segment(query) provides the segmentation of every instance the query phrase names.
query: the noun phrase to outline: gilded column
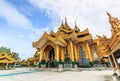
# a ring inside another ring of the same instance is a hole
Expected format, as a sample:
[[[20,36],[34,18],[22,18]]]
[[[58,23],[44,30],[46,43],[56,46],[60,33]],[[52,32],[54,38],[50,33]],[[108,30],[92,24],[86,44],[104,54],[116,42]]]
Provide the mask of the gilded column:
[[[71,53],[71,60],[74,61],[74,56],[73,49],[73,45],[72,41],[70,41]]]
[[[48,53],[50,52],[46,51],[46,62],[48,62]]]
[[[76,62],[78,62],[78,55],[76,47],[76,45],[74,45],[74,50]]]
[[[91,51],[88,43],[86,43],[87,45],[88,54],[90,62],[93,62],[93,59]]]
[[[59,46],[57,44],[56,49],[56,60],[58,63],[59,59]]]
[[[63,63],[64,61],[64,48],[61,48],[61,59]]]
[[[40,53],[40,57],[39,61],[41,62],[41,61],[43,58],[42,59],[43,55],[43,49],[41,47]]]
[[[77,57],[78,60],[80,57],[80,53],[79,46],[76,46],[76,50],[78,57],[77,55],[78,59]]]

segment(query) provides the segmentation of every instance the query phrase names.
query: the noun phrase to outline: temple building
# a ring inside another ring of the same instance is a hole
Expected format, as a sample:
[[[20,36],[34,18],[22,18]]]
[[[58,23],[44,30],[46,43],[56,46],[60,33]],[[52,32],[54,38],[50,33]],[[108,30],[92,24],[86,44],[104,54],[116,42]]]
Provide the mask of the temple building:
[[[113,68],[113,75],[117,75],[117,73],[119,77],[120,75],[120,64],[119,66],[120,60],[120,20],[117,18],[112,17],[107,11],[107,14],[109,18],[109,22],[111,26],[111,31],[112,35],[110,39],[108,41],[106,37],[107,36],[98,36],[99,42],[98,47],[100,48],[98,48],[101,53],[100,59],[108,58],[112,68]]]
[[[88,29],[86,29],[83,31],[82,32],[76,24],[75,22],[75,27],[73,28],[70,27],[67,22],[66,18],[65,17],[65,21],[63,24],[63,20],[61,25],[58,29],[57,32],[51,31],[49,34],[45,32],[44,33],[40,39],[35,42],[32,43],[33,47],[35,47],[37,50],[38,55],[39,53],[39,61],[40,65],[45,63],[46,65],[46,67],[54,67],[54,65],[55,63],[57,67],[59,64],[63,64],[63,68],[67,62],[69,65],[70,63],[73,68],[75,64],[80,65],[86,65],[84,64],[92,65],[92,64],[94,60],[94,54],[97,54],[97,40],[93,40],[92,37],[91,32],[90,34]]]
[[[19,61],[16,57],[15,59],[15,53],[10,51],[12,50],[9,49],[9,48],[1,46],[0,49],[0,69],[6,69],[15,68],[17,63],[20,63],[20,59]],[[12,65],[13,65],[13,66],[12,67]]]

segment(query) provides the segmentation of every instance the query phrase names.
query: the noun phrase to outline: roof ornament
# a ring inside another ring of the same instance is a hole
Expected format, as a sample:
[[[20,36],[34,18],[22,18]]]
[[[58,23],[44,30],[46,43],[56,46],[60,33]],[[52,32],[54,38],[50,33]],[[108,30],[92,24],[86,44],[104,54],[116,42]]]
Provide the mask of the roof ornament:
[[[107,12],[106,12],[109,17],[109,21],[111,25],[114,24],[115,20],[115,18],[111,16],[111,14]]]
[[[78,31],[80,31],[80,30],[77,25],[75,20],[75,25],[74,29]]]
[[[69,25],[67,23],[67,18],[65,16],[65,25]]]
[[[62,21],[61,26],[65,25],[63,23],[63,18]]]
[[[76,20],[75,22],[75,27],[77,27]]]
[[[109,42],[106,36],[105,35],[101,36],[97,35],[98,39],[98,43],[99,41],[98,45],[98,49],[101,53],[102,54],[109,54],[110,53]]]
[[[120,30],[120,20],[116,17],[117,18],[112,17],[107,11],[107,15],[109,16],[109,22],[111,25],[112,29],[111,30],[113,36],[115,33],[120,36],[120,32],[119,34]]]

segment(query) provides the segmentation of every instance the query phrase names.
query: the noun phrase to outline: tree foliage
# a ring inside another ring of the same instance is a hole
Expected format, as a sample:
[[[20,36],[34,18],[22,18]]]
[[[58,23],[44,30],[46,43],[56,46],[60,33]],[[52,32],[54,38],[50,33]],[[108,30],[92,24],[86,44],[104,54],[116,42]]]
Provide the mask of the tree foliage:
[[[11,57],[15,59],[16,60],[20,60],[19,54],[15,52],[12,52],[11,55]]]

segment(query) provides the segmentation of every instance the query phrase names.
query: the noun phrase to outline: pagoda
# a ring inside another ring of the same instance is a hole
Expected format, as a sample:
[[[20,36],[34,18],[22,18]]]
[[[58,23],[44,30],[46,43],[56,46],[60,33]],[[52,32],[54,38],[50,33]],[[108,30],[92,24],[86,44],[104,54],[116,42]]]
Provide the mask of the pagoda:
[[[39,54],[39,62],[40,66],[42,64],[46,64],[46,67],[50,67],[59,66],[59,64],[63,64],[63,68],[64,67],[66,63],[71,64],[71,65],[73,68],[75,64],[79,65],[81,64],[85,65],[83,64],[88,64],[93,62],[94,61],[94,57],[93,55],[95,54],[93,54],[95,51],[95,47],[97,50],[96,42],[93,41],[92,36],[89,32],[88,28],[87,27],[84,31],[80,31],[79,27],[78,27],[75,22],[75,24],[74,28],[72,28],[68,25],[67,20],[65,17],[65,22],[62,21],[62,22],[60,26],[57,31],[58,32],[51,31],[49,34],[45,32],[44,33],[40,38],[40,39],[35,42],[31,43],[33,44],[31,45],[37,49],[37,53]]]

